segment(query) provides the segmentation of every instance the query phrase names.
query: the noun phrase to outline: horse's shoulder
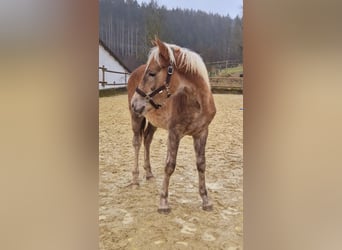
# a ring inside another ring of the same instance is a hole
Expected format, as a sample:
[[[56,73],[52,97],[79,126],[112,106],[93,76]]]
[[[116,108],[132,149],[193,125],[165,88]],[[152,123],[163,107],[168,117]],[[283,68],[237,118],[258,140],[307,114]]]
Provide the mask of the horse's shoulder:
[[[182,91],[179,91],[174,97],[174,110],[175,110],[177,114],[188,113],[192,113],[200,111],[201,105],[200,106],[200,101],[194,93],[189,87],[183,87]]]

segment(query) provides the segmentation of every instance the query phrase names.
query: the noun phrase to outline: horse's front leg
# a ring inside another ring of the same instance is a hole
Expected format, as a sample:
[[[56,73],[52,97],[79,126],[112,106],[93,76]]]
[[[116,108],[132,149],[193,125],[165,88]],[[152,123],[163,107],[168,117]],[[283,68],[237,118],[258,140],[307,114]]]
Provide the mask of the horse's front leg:
[[[144,168],[146,172],[146,179],[148,180],[154,177],[151,170],[150,157],[150,147],[153,137],[154,134],[157,128],[150,123],[148,123],[148,125],[145,131],[144,132],[144,145],[145,149],[144,158]]]
[[[206,187],[205,178],[206,161],[205,156],[205,151],[206,143],[208,135],[208,129],[206,129],[206,130],[200,133],[199,135],[193,136],[194,142],[194,147],[196,155],[196,162],[199,178],[199,193],[201,197],[203,202],[202,205],[203,210],[212,210],[213,207],[210,201],[209,201]]]
[[[161,193],[160,196],[160,205],[158,211],[158,212],[163,213],[169,213],[171,210],[168,204],[168,193],[169,181],[171,176],[175,169],[176,163],[176,159],[180,140],[180,136],[176,133],[172,131],[169,131],[168,140],[167,154],[165,170]]]
[[[134,148],[135,156],[133,169],[132,174],[133,179],[132,181],[132,185],[139,185],[139,153],[142,141],[142,137],[143,129],[145,125],[145,118],[136,117],[133,113],[132,115],[132,122],[133,138],[132,143]]]

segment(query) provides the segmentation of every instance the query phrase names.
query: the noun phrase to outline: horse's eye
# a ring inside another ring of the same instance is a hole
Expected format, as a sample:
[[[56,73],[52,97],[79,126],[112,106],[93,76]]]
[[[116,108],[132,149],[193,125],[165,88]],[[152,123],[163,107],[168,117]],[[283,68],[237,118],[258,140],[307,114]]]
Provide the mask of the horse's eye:
[[[152,72],[147,73],[150,74],[148,75],[152,77],[156,76],[156,73]]]

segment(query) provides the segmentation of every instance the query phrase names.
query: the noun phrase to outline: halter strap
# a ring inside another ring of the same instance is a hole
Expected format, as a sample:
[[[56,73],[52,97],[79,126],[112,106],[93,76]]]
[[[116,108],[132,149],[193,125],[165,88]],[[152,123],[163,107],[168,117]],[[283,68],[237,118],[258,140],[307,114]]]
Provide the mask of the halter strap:
[[[165,84],[151,92],[152,93],[147,94],[143,91],[137,87],[135,91],[141,96],[145,98],[146,102],[149,102],[155,109],[159,109],[162,105],[158,104],[153,101],[153,97],[158,94],[165,89],[166,89],[167,93],[167,98],[169,98],[171,94],[169,91],[169,85],[174,69],[173,71],[173,67],[171,64],[168,66],[168,70],[165,82]]]

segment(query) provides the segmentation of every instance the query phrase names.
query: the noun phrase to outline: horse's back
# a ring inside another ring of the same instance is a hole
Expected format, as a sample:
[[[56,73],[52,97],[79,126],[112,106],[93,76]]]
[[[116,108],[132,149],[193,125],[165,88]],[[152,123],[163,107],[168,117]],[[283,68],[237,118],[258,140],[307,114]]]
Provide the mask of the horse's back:
[[[135,92],[135,90],[141,80],[143,74],[145,70],[146,64],[142,65],[137,68],[132,72],[130,77],[129,78],[127,85],[128,97],[129,103],[131,99]]]

